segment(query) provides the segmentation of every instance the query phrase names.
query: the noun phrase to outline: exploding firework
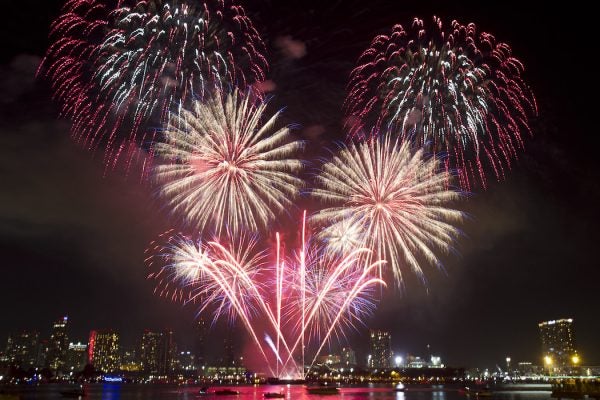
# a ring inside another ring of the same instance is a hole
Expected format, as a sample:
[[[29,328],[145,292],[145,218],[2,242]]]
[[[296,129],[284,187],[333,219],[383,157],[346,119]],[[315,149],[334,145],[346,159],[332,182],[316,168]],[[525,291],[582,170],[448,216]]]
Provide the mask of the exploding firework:
[[[302,274],[298,273],[285,275],[284,286],[290,289],[291,296],[285,310],[287,319],[293,322],[292,330],[301,331],[302,312],[305,308],[311,310],[314,314],[306,328],[306,334],[308,338],[320,343],[331,327],[334,326],[333,334],[339,338],[343,338],[347,329],[355,327],[354,323],[362,321],[373,313],[375,307],[373,287],[368,288],[356,296],[338,321],[335,321],[337,316],[345,301],[350,295],[356,282],[360,281],[364,272],[360,260],[365,251],[356,251],[359,247],[354,248],[345,253],[332,253],[320,248],[316,245],[310,243],[306,245],[307,253],[303,262],[301,253],[291,260],[291,265],[300,266],[304,262],[305,268],[304,280],[305,290],[301,290],[302,286]],[[304,295],[304,307],[301,305]]]
[[[357,244],[373,251],[367,260],[370,264],[371,257],[386,259],[398,285],[402,280],[402,267],[406,265],[423,278],[423,270],[419,260],[423,258],[434,265],[439,265],[439,259],[434,249],[448,250],[458,231],[452,223],[462,220],[462,213],[449,207],[449,203],[460,198],[460,194],[449,188],[449,173],[441,169],[437,158],[424,159],[422,150],[411,152],[409,144],[385,135],[361,144],[350,144],[344,147],[331,160],[323,165],[313,196],[328,206],[312,216],[312,222],[320,227],[318,238],[329,244],[331,252],[346,251]]]
[[[461,187],[468,189],[475,180],[485,185],[485,169],[491,168],[497,178],[502,178],[523,145],[522,132],[530,132],[528,118],[537,113],[535,99],[522,77],[524,68],[506,43],[499,42],[490,34],[477,31],[474,24],[462,25],[454,20],[446,29],[439,18],[434,17],[432,26],[426,26],[422,20],[416,19],[407,31],[400,25],[394,26],[390,35],[377,36],[359,59],[358,66],[352,72],[346,104],[348,123],[353,136],[374,134],[381,130],[390,130],[419,147],[423,146],[432,152],[448,155],[446,168],[457,169]]]
[[[344,256],[318,257],[318,252],[306,244],[303,222],[302,244],[296,256],[286,259],[277,233],[276,254],[268,261],[267,253],[256,251],[256,241],[240,239],[232,235],[232,244],[226,245],[217,240],[198,242],[181,235],[173,235],[171,231],[147,249],[150,254],[147,260],[151,266],[158,267],[157,272],[152,272],[148,277],[157,280],[157,292],[188,302],[197,302],[201,313],[212,309],[215,320],[222,316],[239,319],[269,366],[271,373],[303,375],[304,355],[306,346],[311,339],[319,338],[318,347],[312,359],[313,363],[325,344],[335,336],[343,336],[343,330],[356,325],[371,313],[374,308],[373,292],[377,286],[385,286],[385,282],[375,276],[381,260],[365,267],[362,263],[362,255],[371,251],[364,249],[356,249]],[[264,343],[260,338],[258,328],[266,329]],[[271,349],[274,353],[274,369],[267,350]]]
[[[125,143],[136,143],[147,149],[154,138],[151,129],[163,124],[173,104],[188,105],[194,98],[201,97],[209,91],[227,88],[234,85],[244,89],[263,79],[266,63],[263,44],[257,32],[241,7],[228,0],[119,0],[113,9],[111,1],[69,0],[64,7],[62,14],[52,26],[51,37],[53,41],[43,65],[51,80],[64,114],[74,120],[74,135],[87,146],[94,147],[103,141],[107,148],[107,161],[115,162],[123,151]],[[128,132],[126,139],[119,139],[119,129]]]
[[[202,231],[209,227],[219,234],[226,228],[238,233],[243,229],[256,230],[267,226],[280,213],[290,209],[302,183],[293,173],[302,167],[301,161],[290,157],[301,148],[301,142],[290,140],[289,128],[273,129],[279,112],[262,123],[267,103],[234,92],[224,97],[219,91],[206,102],[195,102],[191,111],[183,110],[172,114],[168,126],[164,132],[165,142],[156,144],[156,152],[160,159],[156,168],[156,179],[160,186],[161,193],[167,200],[172,209],[183,214],[187,223]]]
[[[161,269],[150,276],[158,282],[156,287],[159,295],[169,297],[174,301],[199,302],[203,305],[198,311],[199,315],[208,309],[212,309],[215,321],[224,316],[232,322],[240,315],[250,318],[256,311],[257,291],[262,291],[261,276],[267,266],[267,253],[256,251],[257,243],[255,238],[238,237],[231,235],[235,243],[225,248],[216,240],[203,242],[194,240],[181,234],[173,234],[172,230],[161,235],[160,240],[152,243],[147,252],[161,256]],[[237,302],[228,301],[232,296]],[[152,256],[149,260],[154,261]]]

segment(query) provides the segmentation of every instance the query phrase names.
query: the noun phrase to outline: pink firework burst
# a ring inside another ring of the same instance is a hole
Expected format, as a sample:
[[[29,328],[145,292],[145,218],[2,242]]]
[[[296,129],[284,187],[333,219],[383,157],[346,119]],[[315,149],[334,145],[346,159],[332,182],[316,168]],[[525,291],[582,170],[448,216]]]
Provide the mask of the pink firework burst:
[[[69,0],[63,8],[61,16],[53,23],[51,30],[51,43],[41,68],[51,81],[63,114],[73,120],[73,136],[85,146],[94,149],[102,143],[106,148],[105,163],[115,164],[129,148],[131,143],[148,150],[156,136],[155,128],[162,126],[172,107],[188,105],[190,101],[213,91],[236,86],[244,90],[263,79],[267,63],[263,55],[265,47],[256,30],[242,8],[232,0],[120,0],[116,1]]]
[[[491,169],[497,178],[502,178],[523,145],[523,132],[530,133],[529,118],[538,112],[534,96],[522,78],[524,66],[513,54],[508,44],[497,41],[490,33],[478,32],[474,24],[463,25],[456,21],[446,26],[435,16],[430,26],[416,18],[408,29],[400,25],[394,26],[390,34],[377,36],[358,60],[358,65],[351,73],[348,95],[345,104],[351,137],[372,136],[382,130],[390,131],[420,147],[432,152],[447,155],[446,168],[458,170],[461,187],[468,190],[474,182],[486,183],[486,169]]]

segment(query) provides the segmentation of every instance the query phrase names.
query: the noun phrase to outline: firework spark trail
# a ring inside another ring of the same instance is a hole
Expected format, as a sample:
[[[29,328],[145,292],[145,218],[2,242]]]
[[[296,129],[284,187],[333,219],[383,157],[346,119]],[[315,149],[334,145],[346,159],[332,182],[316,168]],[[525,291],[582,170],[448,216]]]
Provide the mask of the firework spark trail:
[[[373,278],[369,276],[374,270],[379,268],[379,264],[385,263],[384,261],[380,261],[371,265],[364,269],[360,279],[357,279],[352,290],[346,298],[332,322],[316,353],[310,365],[313,365],[322,349],[329,339],[343,315],[351,305],[355,298],[370,287],[378,284],[385,287],[386,285],[385,281],[379,278]]]
[[[112,166],[129,151],[130,143],[148,150],[155,139],[153,129],[165,122],[171,107],[176,103],[186,107],[195,98],[213,90],[229,89],[233,85],[244,90],[265,79],[264,71],[267,67],[264,44],[243,9],[232,0],[118,0],[114,9],[112,1],[69,0],[62,9],[62,13],[52,25],[50,37],[51,43],[40,69],[50,80],[63,114],[73,120],[72,135],[87,148],[94,149],[101,144],[106,148],[105,163]]]
[[[165,143],[157,143],[155,150],[159,158],[155,173],[162,194],[167,200],[173,211],[182,213],[187,223],[200,231],[210,228],[220,234],[226,228],[235,233],[245,228],[254,231],[268,227],[278,214],[289,211],[303,182],[293,174],[302,168],[301,161],[291,157],[303,147],[300,141],[292,141],[288,127],[273,129],[279,114],[272,115],[265,123],[261,122],[267,104],[235,91],[225,97],[219,91],[205,103],[195,102],[191,111],[183,109],[172,115],[169,124],[164,132]]]
[[[408,143],[384,135],[357,145],[352,143],[341,148],[331,161],[325,162],[317,179],[317,188],[313,190],[313,196],[327,207],[311,216],[311,222],[320,228],[318,237],[326,242],[333,240],[331,251],[340,251],[339,232],[346,228],[352,235],[345,245],[358,242],[359,246],[373,251],[365,259],[368,265],[372,259],[385,259],[398,285],[402,282],[402,266],[406,265],[423,279],[423,270],[418,258],[423,258],[431,264],[439,266],[440,262],[433,249],[450,250],[453,238],[458,235],[458,230],[452,223],[460,221],[464,214],[447,206],[462,196],[448,187],[450,175],[439,167],[439,161],[435,158],[424,159],[422,150],[412,152]]]
[[[293,276],[288,284],[300,299],[290,302],[287,314],[288,320],[297,322],[292,323],[292,328],[298,332],[295,342],[291,345],[291,349],[283,367],[287,367],[299,345],[303,346],[303,338],[308,335],[309,339],[313,338],[324,344],[328,342],[332,333],[341,331],[344,327],[353,327],[353,321],[361,321],[360,317],[368,316],[374,308],[374,303],[367,298],[372,295],[370,289],[378,284],[384,287],[388,285],[384,281],[378,278],[373,278],[370,274],[374,269],[378,269],[386,261],[380,260],[364,267],[361,261],[361,254],[370,253],[368,249],[354,249],[346,257],[311,252],[315,257],[309,257],[310,261],[307,266],[305,257],[298,257],[300,276]],[[327,334],[321,336],[320,331],[327,329]],[[356,285],[360,285],[361,290],[355,290]],[[341,307],[339,304],[339,299],[343,299]]]
[[[530,133],[529,118],[537,113],[535,97],[522,78],[523,66],[506,43],[498,42],[490,33],[478,32],[474,24],[462,25],[454,20],[448,28],[443,26],[441,19],[434,17],[433,24],[428,26],[422,20],[415,18],[411,27],[407,29],[400,25],[394,26],[390,35],[378,35],[358,60],[358,65],[352,72],[345,104],[351,136],[372,135],[382,130],[393,130],[401,137],[411,141],[418,147],[425,147],[434,153],[448,154],[446,169],[458,169],[461,188],[469,189],[476,180],[486,185],[486,167],[490,168],[498,179],[502,178],[523,145],[522,131]]]
[[[214,319],[218,318],[225,308],[230,318],[239,317],[267,363],[268,359],[251,321],[253,303],[264,306],[258,291],[256,276],[259,272],[264,262],[264,254],[251,255],[256,242],[252,240],[247,243],[243,240],[231,250],[226,248],[216,241],[210,241],[204,245],[195,243],[191,240],[181,236],[169,237],[167,245],[162,247],[154,246],[150,253],[158,250],[158,254],[152,254],[148,260],[152,263],[155,255],[165,261],[165,266],[156,274],[150,274],[150,278],[157,279],[162,272],[167,271],[168,275],[173,276],[175,282],[194,288],[186,302],[198,300],[202,302],[200,312],[206,309],[213,303],[217,304]]]
[[[181,236],[174,236],[169,232],[166,246],[152,244],[148,251],[150,255],[147,260],[150,266],[157,260],[162,266],[158,272],[149,274],[149,278],[157,280],[160,292],[168,292],[174,287],[177,292],[188,291],[188,296],[176,296],[180,299],[185,297],[184,303],[200,301],[200,313],[212,307],[215,320],[225,314],[232,318],[239,318],[267,362],[268,360],[253,323],[255,317],[267,321],[276,336],[277,343],[273,343],[269,334],[266,343],[276,354],[276,367],[269,366],[270,371],[278,375],[291,371],[297,375],[304,376],[303,363],[299,366],[294,362],[294,355],[299,343],[303,343],[308,331],[328,331],[323,340],[328,342],[332,333],[359,322],[359,318],[369,315],[374,307],[374,302],[366,299],[373,294],[373,288],[378,285],[385,286],[385,282],[371,274],[384,261],[376,262],[366,268],[357,265],[359,258],[355,255],[369,250],[357,249],[348,257],[335,256],[328,264],[302,265],[304,258],[300,256],[307,251],[302,248],[297,259],[285,260],[280,251],[281,243],[277,241],[277,264],[274,271],[266,265],[264,252],[255,253],[255,241],[234,240],[227,246],[215,240],[200,244]],[[319,287],[318,283],[312,281],[318,274],[312,272],[313,268],[328,268],[326,284],[317,292],[305,289]],[[274,272],[277,286],[274,296],[261,281],[265,271]],[[288,320],[291,315],[305,315],[302,329],[286,329],[295,323]],[[308,280],[304,286],[294,285],[287,286],[283,296],[284,279]],[[343,305],[329,300],[333,297],[338,298],[341,292],[345,293]],[[283,308],[297,307],[296,312],[281,312]],[[289,304],[283,303],[283,299],[302,299]],[[330,314],[329,318],[315,318],[319,314]],[[308,310],[299,309],[304,301],[308,306]],[[303,271],[307,272],[305,276],[296,276]],[[294,346],[289,346],[290,340],[294,341]],[[315,324],[327,324],[316,328]],[[302,246],[307,246],[303,239]],[[296,293],[303,290],[307,293]],[[333,322],[335,327],[328,326]]]

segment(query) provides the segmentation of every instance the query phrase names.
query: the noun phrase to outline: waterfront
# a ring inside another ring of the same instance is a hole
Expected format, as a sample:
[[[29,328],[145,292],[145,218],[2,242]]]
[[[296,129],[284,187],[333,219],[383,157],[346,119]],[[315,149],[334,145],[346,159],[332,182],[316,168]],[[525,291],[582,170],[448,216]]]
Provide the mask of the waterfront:
[[[210,390],[230,388],[239,392],[239,395],[217,396],[213,394],[199,395],[200,386],[118,384],[89,384],[84,386],[86,394],[84,400],[197,400],[214,398],[248,400],[264,399],[264,393],[271,392],[284,392],[286,399],[297,400],[319,399],[323,395],[308,395],[304,385],[248,385],[212,387]],[[330,395],[325,398],[362,399],[430,400],[449,400],[476,399],[476,396],[469,397],[460,392],[454,387],[445,387],[441,385],[430,387],[409,387],[406,392],[393,392],[391,385],[373,385],[358,387],[341,387],[339,395]],[[73,388],[68,386],[55,384],[20,387],[18,393],[22,400],[55,400],[64,399],[59,392]],[[493,392],[491,398],[503,400],[543,400],[550,399],[550,389],[535,386],[521,388],[524,390],[498,390]],[[18,388],[12,387],[11,393]]]

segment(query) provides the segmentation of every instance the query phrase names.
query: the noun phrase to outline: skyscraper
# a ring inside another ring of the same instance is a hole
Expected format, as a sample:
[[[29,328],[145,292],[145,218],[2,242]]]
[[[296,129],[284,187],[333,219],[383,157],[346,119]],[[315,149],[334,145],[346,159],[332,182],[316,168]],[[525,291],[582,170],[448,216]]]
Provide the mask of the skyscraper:
[[[131,347],[127,347],[121,346],[120,350],[121,352],[121,370],[131,372],[136,372],[141,370],[141,364],[138,358],[138,352],[135,348]]]
[[[37,365],[37,355],[39,344],[39,333],[34,331],[28,332],[29,331],[24,331],[17,334],[11,334],[8,339],[6,350],[6,357],[9,363],[16,365],[26,370],[26,369],[34,367]]]
[[[94,366],[96,370],[106,373],[114,372],[120,369],[119,336],[114,330],[95,330],[90,332],[88,348],[89,362]]]
[[[345,366],[352,366],[356,365],[356,358],[355,351],[351,348],[347,347],[343,347],[342,350],[341,359],[341,363]]]
[[[66,355],[68,347],[68,338],[67,333],[68,317],[66,316],[56,321],[53,325],[50,339],[48,343],[48,349],[46,357],[46,363],[49,368],[55,371],[62,371],[64,367],[66,359]]]
[[[176,364],[176,347],[173,336],[173,332],[169,330],[158,332],[145,331],[142,338],[141,349],[140,354],[141,358],[142,368],[146,373],[158,375],[167,375],[173,372]]]
[[[195,357],[197,365],[202,365],[206,364],[207,360],[206,353],[207,349],[206,346],[206,342],[207,334],[208,330],[206,321],[201,317],[198,320],[195,331],[196,342],[195,343]]]
[[[391,336],[389,332],[378,330],[371,330],[370,337],[371,352],[368,366],[372,368],[389,368],[391,361]]]
[[[577,364],[576,352],[575,348],[573,326],[573,319],[570,318],[540,322],[538,325],[542,344],[542,350],[545,363],[547,368],[552,369],[562,369],[570,365]]]
[[[87,351],[87,345],[79,342],[80,343],[69,343],[66,359],[65,368],[67,371],[74,372],[78,372],[82,371],[87,363],[88,358]]]

